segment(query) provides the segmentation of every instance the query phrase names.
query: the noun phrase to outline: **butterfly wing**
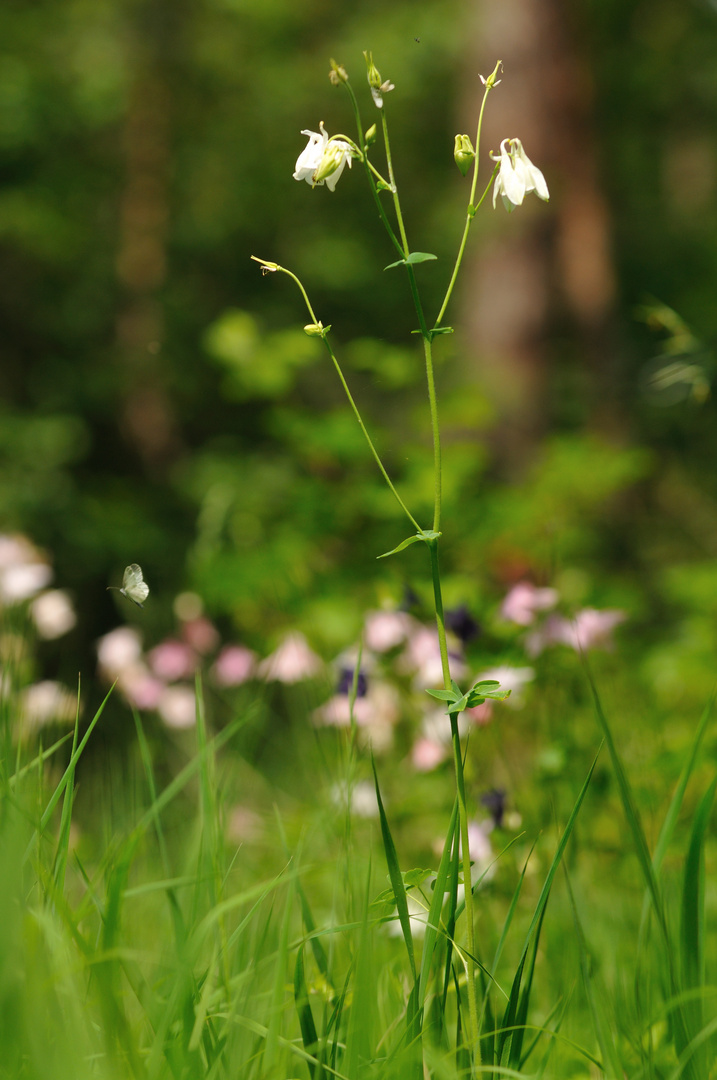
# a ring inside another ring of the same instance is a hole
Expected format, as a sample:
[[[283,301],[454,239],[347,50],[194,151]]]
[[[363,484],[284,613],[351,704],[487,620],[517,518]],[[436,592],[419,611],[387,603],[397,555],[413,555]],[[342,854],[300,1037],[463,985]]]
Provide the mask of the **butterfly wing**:
[[[141,567],[137,564],[132,564],[126,567],[123,577],[123,588],[120,590],[122,594],[133,602],[138,606],[142,607],[150,591],[148,585],[144,582]]]

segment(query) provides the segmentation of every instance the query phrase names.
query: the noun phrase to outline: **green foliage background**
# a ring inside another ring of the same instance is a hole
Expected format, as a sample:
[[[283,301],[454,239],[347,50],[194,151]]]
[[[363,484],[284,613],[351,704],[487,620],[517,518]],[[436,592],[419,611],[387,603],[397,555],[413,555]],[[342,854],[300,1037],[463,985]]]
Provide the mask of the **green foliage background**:
[[[36,0],[9,0],[0,12],[0,321],[0,527],[25,531],[54,555],[57,582],[73,591],[82,616],[72,644],[53,662],[70,678],[87,665],[90,643],[116,619],[105,585],[128,561],[140,561],[154,591],[145,626],[157,638],[171,626],[170,599],[183,586],[198,589],[212,615],[249,643],[264,648],[285,625],[300,625],[328,655],[353,639],[363,610],[385,594],[399,600],[406,584],[420,591],[424,570],[415,549],[389,565],[374,558],[400,540],[391,497],[384,490],[317,343],[303,336],[301,298],[284,284],[260,276],[250,254],[278,260],[307,281],[318,314],[332,331],[380,448],[416,513],[430,502],[430,457],[419,354],[407,344],[413,319],[400,273],[382,274],[388,249],[355,169],[332,194],[291,181],[304,127],[351,131],[347,102],[326,80],[330,55],[346,65],[361,88],[365,47],[398,87],[390,101],[394,148],[410,221],[420,221],[420,247],[440,257],[420,270],[429,301],[439,297],[456,238],[464,192],[451,158],[460,89],[477,75],[466,64],[466,33],[480,35],[480,14],[454,2],[337,5],[279,0]],[[658,408],[642,394],[643,369],[662,345],[636,316],[636,306],[652,295],[676,310],[694,334],[694,356],[709,383],[717,282],[715,7],[706,0],[568,4],[565,14],[596,90],[595,119],[601,179],[610,202],[620,291],[613,385],[616,435],[611,444],[588,431],[589,389],[581,389],[579,345],[563,327],[548,345],[553,395],[544,444],[509,485],[496,469],[487,432],[495,418],[462,360],[461,341],[442,339],[439,374],[447,439],[447,602],[470,604],[478,614],[504,590],[506,560],[545,581],[559,577],[573,602],[625,606],[650,649],[644,672],[674,702],[704,693],[715,643],[714,607],[696,581],[713,581],[717,530],[713,399]],[[159,243],[167,269],[138,287],[117,269],[126,230],[146,227]],[[137,175],[154,177],[159,190],[144,193],[158,220],[128,223]],[[678,633],[681,643],[667,664],[660,650]],[[167,437],[150,453],[149,436],[164,425]]]

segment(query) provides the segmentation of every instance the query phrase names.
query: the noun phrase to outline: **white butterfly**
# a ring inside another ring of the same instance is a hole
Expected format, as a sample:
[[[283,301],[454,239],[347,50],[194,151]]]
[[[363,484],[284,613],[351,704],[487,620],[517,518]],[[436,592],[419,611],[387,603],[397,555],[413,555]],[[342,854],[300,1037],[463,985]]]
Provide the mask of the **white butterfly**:
[[[118,590],[121,594],[141,608],[143,608],[143,603],[147,598],[149,594],[149,587],[144,581],[141,567],[137,564],[132,564],[126,567],[123,577],[123,585]],[[111,586],[107,588],[118,588]]]

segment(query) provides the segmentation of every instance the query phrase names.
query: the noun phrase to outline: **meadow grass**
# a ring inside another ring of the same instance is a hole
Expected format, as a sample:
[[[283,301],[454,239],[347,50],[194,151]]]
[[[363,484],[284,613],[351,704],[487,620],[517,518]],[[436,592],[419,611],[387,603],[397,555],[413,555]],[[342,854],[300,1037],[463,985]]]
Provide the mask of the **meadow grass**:
[[[492,895],[484,879],[474,880],[480,1040],[474,1047],[468,1037],[465,930],[457,802],[448,820],[442,856],[430,869],[406,869],[374,768],[380,822],[368,847],[349,810],[308,809],[302,829],[276,812],[274,836],[260,872],[227,837],[227,770],[232,768],[231,744],[246,715],[213,734],[208,730],[198,686],[195,752],[160,791],[152,751],[139,715],[135,715],[137,775],[121,808],[116,803],[75,828],[78,767],[105,705],[84,728],[44,749],[13,748],[7,702],[2,772],[0,965],[1,1009],[0,1076],[10,1078],[158,1077],[369,1078],[489,1076],[652,1078],[702,1080],[713,1075],[717,1017],[705,946],[705,847],[717,780],[699,794],[682,853],[674,854],[674,839],[712,711],[706,708],[672,795],[656,845],[650,853],[629,776],[596,689],[595,713],[622,807],[629,889],[618,879],[600,889],[601,919],[595,920],[594,898],[582,895],[592,852],[579,827],[594,767],[574,783],[572,813],[556,826],[556,839],[530,834],[505,843],[528,845],[509,892]],[[348,743],[343,766],[350,785],[353,751]]]

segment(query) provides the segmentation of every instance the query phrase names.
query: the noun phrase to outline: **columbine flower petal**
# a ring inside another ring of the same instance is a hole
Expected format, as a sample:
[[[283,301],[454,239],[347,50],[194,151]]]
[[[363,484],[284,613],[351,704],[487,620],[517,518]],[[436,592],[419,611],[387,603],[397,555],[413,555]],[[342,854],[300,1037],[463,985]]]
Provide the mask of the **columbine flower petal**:
[[[297,160],[293,178],[298,181],[305,180],[313,187],[315,182],[313,177],[321,162],[329,137],[321,121],[319,133],[303,129],[302,134],[309,136],[309,142]]]
[[[528,158],[519,139],[505,139],[501,144],[500,157],[491,156],[501,164],[495,183],[493,194],[493,202],[494,208],[499,194],[509,213],[515,206],[521,205],[526,194],[534,190],[538,196],[546,202],[549,197],[548,188],[542,173]]]
[[[512,141],[519,159],[522,163],[529,178],[529,185],[526,189],[527,192],[534,190],[540,199],[545,201],[549,201],[549,194],[546,182],[542,173],[530,160],[525,153],[520,140],[516,139]]]
[[[307,130],[301,132],[309,137],[309,142],[297,160],[293,178],[299,181],[304,180],[311,186],[321,186],[325,183],[328,188],[333,191],[343,171],[347,161],[351,168],[351,146],[341,139],[330,139],[321,121],[319,133]]]

